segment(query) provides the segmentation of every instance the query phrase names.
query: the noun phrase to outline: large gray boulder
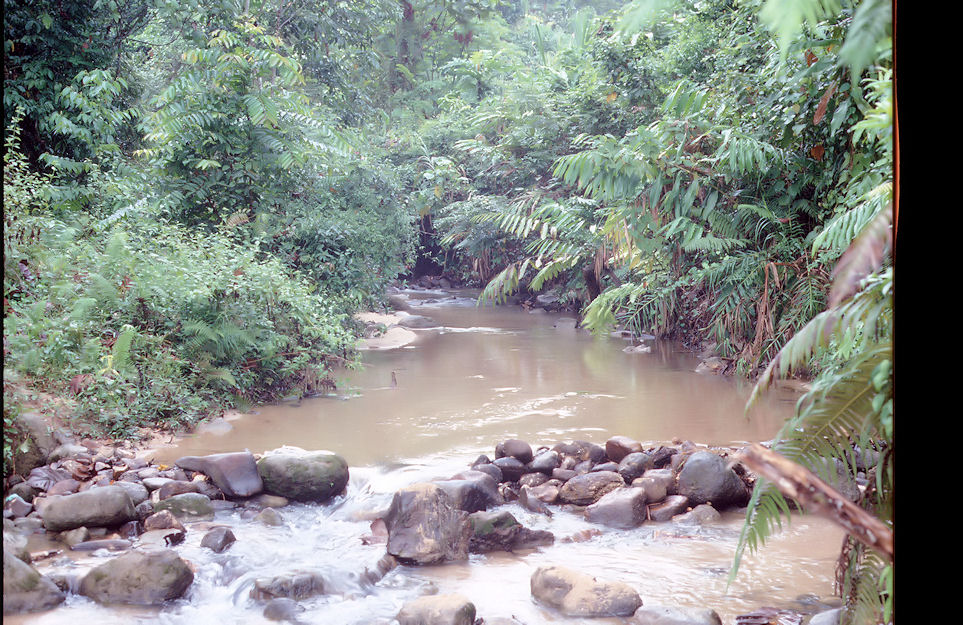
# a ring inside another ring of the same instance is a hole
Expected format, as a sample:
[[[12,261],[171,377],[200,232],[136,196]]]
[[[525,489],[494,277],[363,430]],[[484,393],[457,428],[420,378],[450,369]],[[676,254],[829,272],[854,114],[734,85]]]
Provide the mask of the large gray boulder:
[[[585,509],[586,519],[591,522],[621,529],[630,529],[640,525],[646,520],[646,492],[640,488],[619,488],[606,494],[595,503]]]
[[[716,509],[744,505],[748,502],[750,495],[748,487],[722,457],[709,451],[699,451],[692,454],[685,462],[678,476],[677,494],[686,496],[691,504],[711,503]]]
[[[578,505],[589,505],[595,503],[606,494],[625,485],[623,478],[617,472],[607,471],[600,471],[575,476],[567,481],[561,488],[559,492],[559,500],[563,502]]]
[[[338,455],[327,451],[308,451],[286,447],[275,451],[261,458],[257,463],[257,470],[262,480],[265,492],[303,502],[322,503],[343,492],[348,482],[349,473],[346,461]]]
[[[653,605],[640,607],[629,621],[630,625],[722,625],[721,617],[713,610],[706,608],[687,608],[675,606]]]
[[[3,553],[3,614],[13,614],[46,610],[54,607],[64,601],[65,595],[54,582],[42,575],[30,565],[4,548]]]
[[[120,486],[105,486],[93,488],[74,494],[49,498],[42,511],[43,523],[48,532],[57,532],[82,527],[108,527],[120,525],[129,521],[136,519],[135,506],[128,492]]]
[[[387,553],[395,557],[404,564],[433,564],[449,561],[467,561],[471,529],[467,513],[456,508],[451,498],[441,487],[434,483],[417,483],[396,492],[384,520],[388,534]]]
[[[397,616],[399,625],[473,625],[475,621],[476,607],[465,597],[458,594],[450,594],[448,595],[434,595],[424,596],[404,604]]]
[[[599,580],[588,575],[559,566],[550,566],[538,568],[531,578],[531,593],[536,600],[555,609],[568,616],[583,617],[598,617],[631,616],[642,606],[642,599],[634,589],[622,582]]]
[[[174,464],[183,469],[200,472],[210,477],[213,482],[228,498],[244,498],[256,495],[263,491],[263,483],[254,456],[249,452],[243,452],[225,453],[202,456],[187,456],[177,459]]]
[[[193,583],[194,575],[188,564],[171,549],[151,549],[130,551],[89,571],[80,584],[79,593],[101,603],[108,604],[118,603],[144,605],[156,605],[181,597]]]

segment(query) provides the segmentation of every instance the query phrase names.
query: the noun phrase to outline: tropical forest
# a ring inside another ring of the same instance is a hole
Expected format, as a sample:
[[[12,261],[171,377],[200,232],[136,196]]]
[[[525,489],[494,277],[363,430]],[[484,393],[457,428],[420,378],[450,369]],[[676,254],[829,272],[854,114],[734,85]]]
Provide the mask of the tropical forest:
[[[3,621],[16,625],[270,623],[354,625],[892,625],[894,621],[894,259],[899,199],[894,3],[883,0],[3,0]]]

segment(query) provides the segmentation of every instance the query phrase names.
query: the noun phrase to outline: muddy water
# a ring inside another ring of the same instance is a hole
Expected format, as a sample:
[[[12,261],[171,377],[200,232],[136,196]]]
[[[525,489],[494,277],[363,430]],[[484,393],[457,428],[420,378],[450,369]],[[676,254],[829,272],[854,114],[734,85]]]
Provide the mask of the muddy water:
[[[742,522],[741,512],[726,513],[721,523],[702,528],[650,523],[631,531],[606,530],[574,543],[595,528],[576,514],[560,510],[550,519],[509,503],[508,508],[525,526],[553,531],[557,544],[525,554],[473,555],[467,563],[428,567],[398,567],[374,584],[365,577],[384,553],[384,544],[363,545],[370,521],[386,509],[394,490],[413,482],[452,476],[504,438],[520,438],[542,446],[575,439],[602,442],[616,433],[654,444],[678,438],[710,445],[734,445],[771,438],[792,409],[793,394],[769,396],[747,420],[742,411],[749,389],[729,380],[694,373],[698,360],[668,344],[653,345],[651,354],[623,354],[624,340],[592,337],[565,327],[557,315],[531,314],[517,308],[479,309],[466,294],[415,293],[412,312],[433,317],[442,327],[418,331],[418,341],[397,350],[366,352],[363,370],[344,372],[337,395],[262,408],[234,420],[214,424],[172,447],[157,451],[155,460],[170,462],[180,456],[250,449],[257,454],[284,445],[338,451],[352,467],[347,493],[325,506],[291,505],[281,510],[285,525],[267,528],[232,511],[220,512],[214,522],[231,526],[239,541],[222,555],[199,548],[203,527],[197,527],[177,549],[198,571],[187,597],[161,610],[104,608],[73,594],[60,609],[20,621],[34,624],[119,623],[266,623],[261,607],[248,596],[255,579],[300,570],[317,570],[329,581],[326,595],[301,602],[300,622],[339,625],[391,622],[403,603],[428,592],[458,592],[473,600],[481,617],[516,617],[521,623],[615,624],[621,619],[568,619],[536,605],[530,597],[529,578],[538,565],[559,564],[632,584],[646,603],[714,608],[728,625],[738,616],[764,606],[799,607],[813,598],[828,598],[832,592],[832,572],[843,534],[820,519],[797,518],[761,552],[747,557],[735,582],[727,588],[727,575]],[[102,558],[42,562],[42,572],[58,569],[78,578]]]

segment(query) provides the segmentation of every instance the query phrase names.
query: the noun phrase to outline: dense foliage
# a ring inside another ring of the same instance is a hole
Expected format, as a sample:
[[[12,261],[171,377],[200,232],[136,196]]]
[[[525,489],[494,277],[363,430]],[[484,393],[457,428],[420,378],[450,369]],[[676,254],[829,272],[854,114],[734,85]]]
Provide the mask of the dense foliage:
[[[59,393],[74,401],[73,428],[129,436],[143,425],[183,426],[230,406],[328,389],[331,369],[354,360],[351,312],[379,303],[386,283],[430,267],[482,288],[487,301],[550,291],[595,331],[618,325],[716,351],[732,372],[759,377],[759,393],[778,375],[808,374],[815,382],[774,447],[813,470],[836,457],[856,476],[852,450],[874,449],[881,459],[860,504],[892,523],[892,280],[893,128],[891,7],[880,0],[680,0],[503,2],[498,0],[218,0],[63,0],[54,6],[34,0],[6,0],[4,7],[4,376],[7,383]],[[890,618],[892,567],[854,544],[842,580],[860,623]],[[788,505],[771,485],[758,484],[741,548],[759,546]],[[5,461],[19,443],[13,401],[5,403]]]

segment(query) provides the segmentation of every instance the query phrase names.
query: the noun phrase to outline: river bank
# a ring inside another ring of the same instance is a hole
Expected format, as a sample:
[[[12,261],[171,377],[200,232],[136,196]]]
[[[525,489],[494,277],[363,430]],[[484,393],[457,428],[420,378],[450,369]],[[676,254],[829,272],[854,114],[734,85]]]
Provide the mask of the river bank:
[[[540,448],[514,438],[500,442],[491,453],[463,463],[461,471],[446,475],[443,467],[371,490],[374,476],[364,467],[349,467],[336,453],[287,447],[263,454],[240,452],[179,458],[172,466],[143,462],[124,454],[94,457],[78,452],[30,475],[16,494],[5,506],[5,551],[16,552],[33,570],[5,561],[5,580],[33,580],[29,596],[5,591],[5,607],[41,610],[37,621],[23,616],[16,623],[59,623],[93,612],[101,623],[131,616],[129,603],[157,605],[172,623],[191,616],[193,606],[221,583],[233,589],[235,610],[294,623],[320,610],[340,623],[460,623],[446,619],[408,620],[411,613],[443,599],[485,618],[485,623],[540,623],[546,618],[566,623],[649,624],[670,613],[685,625],[737,623],[746,604],[712,606],[713,600],[655,591],[651,584],[624,570],[633,543],[646,549],[675,543],[676,549],[730,542],[753,478],[738,465],[725,464],[731,450],[714,450],[684,442],[645,449],[640,442],[616,435],[601,445],[582,440]],[[266,570],[258,554],[266,535],[312,542],[329,533],[310,518],[338,524],[337,543],[321,549],[323,567],[281,562]],[[495,608],[485,592],[495,592],[495,582],[473,583],[490,567],[504,575],[507,556],[513,563],[508,571],[529,570],[532,605]],[[771,602],[767,609],[789,623],[835,608],[832,598],[809,595]],[[575,604],[542,589],[544,575],[562,576],[580,598]],[[137,565],[141,574],[122,583],[116,574]],[[171,579],[159,572],[175,565],[183,572]],[[615,583],[625,599],[610,603]],[[351,552],[353,564],[334,566]],[[405,592],[386,594],[379,584]],[[582,558],[602,548],[605,556]],[[369,609],[360,621],[349,615]],[[748,619],[763,613],[756,610],[741,615]],[[651,560],[642,571],[655,575]],[[454,581],[457,592],[443,592]]]

